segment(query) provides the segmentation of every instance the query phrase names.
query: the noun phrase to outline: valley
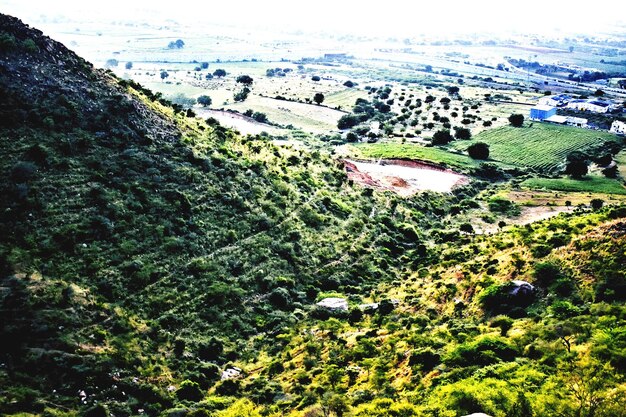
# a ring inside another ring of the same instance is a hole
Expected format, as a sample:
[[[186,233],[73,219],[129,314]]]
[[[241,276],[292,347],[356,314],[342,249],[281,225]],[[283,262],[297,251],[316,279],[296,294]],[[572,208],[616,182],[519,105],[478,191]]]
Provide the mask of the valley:
[[[626,44],[622,32],[543,37],[523,33],[456,35],[417,34],[406,37],[274,28],[221,22],[199,25],[184,19],[69,17],[31,13],[28,26],[16,17],[0,14],[0,350],[0,414],[10,417],[463,417],[478,413],[492,417],[622,417],[626,408],[626,176],[626,139],[613,128],[625,118]],[[568,126],[567,117],[585,118],[584,127]]]

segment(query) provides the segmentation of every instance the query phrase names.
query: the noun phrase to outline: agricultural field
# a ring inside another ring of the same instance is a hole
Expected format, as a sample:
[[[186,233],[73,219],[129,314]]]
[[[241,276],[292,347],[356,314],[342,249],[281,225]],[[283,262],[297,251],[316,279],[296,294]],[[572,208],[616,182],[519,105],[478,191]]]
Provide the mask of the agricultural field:
[[[626,189],[623,184],[622,180],[608,178],[596,175],[588,175],[581,179],[561,178],[532,178],[524,181],[519,185],[523,188],[541,190],[549,190],[567,192],[579,192],[605,194],[609,194],[626,195]]]
[[[479,134],[470,142],[455,141],[452,146],[458,150],[464,150],[471,144],[479,141],[487,143],[490,147],[490,158],[495,161],[530,169],[543,173],[556,172],[564,165],[565,159],[570,152],[577,150],[584,150],[599,146],[608,141],[622,141],[616,135],[606,132],[535,122],[537,123],[525,123],[523,127],[517,128],[506,126],[484,131]]]

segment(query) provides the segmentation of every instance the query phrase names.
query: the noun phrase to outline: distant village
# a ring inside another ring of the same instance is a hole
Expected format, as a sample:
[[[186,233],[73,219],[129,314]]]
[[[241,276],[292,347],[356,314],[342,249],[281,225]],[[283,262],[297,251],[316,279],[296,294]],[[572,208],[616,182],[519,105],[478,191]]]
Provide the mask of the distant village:
[[[617,110],[623,109],[623,104],[608,100],[601,99],[596,97],[587,99],[575,98],[566,94],[559,94],[561,95],[547,96],[539,99],[538,104],[531,108],[529,116],[531,120],[573,126],[583,128],[599,128],[589,123],[587,118],[558,114],[559,109],[581,112],[588,112],[596,114],[613,114]],[[626,134],[626,122],[617,119],[612,122],[609,132],[622,135]]]

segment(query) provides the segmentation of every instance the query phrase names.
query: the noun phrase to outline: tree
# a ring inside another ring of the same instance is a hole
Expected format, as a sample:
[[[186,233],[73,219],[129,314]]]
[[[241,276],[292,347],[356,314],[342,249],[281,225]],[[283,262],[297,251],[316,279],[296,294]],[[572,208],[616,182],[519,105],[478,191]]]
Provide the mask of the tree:
[[[171,49],[181,49],[185,46],[185,42],[183,40],[179,39],[175,40],[177,41],[172,41],[168,44],[168,48]]]
[[[323,102],[325,97],[324,96],[322,93],[315,93],[313,99],[318,105],[322,103]]]
[[[325,417],[329,417],[333,413],[338,417],[342,417],[345,413],[349,411],[349,407],[346,401],[344,396],[337,394],[331,393],[327,393],[322,396],[321,405],[323,414]]]
[[[594,92],[594,96],[599,97],[600,97],[604,96],[605,92],[603,90],[599,89],[598,89]]]
[[[521,127],[523,124],[524,120],[524,116],[521,114],[512,114],[508,119],[510,123],[513,127]]]
[[[268,119],[266,114],[261,112],[254,112],[251,117],[256,121],[260,123],[268,123]]]
[[[342,130],[351,128],[355,126],[360,122],[360,118],[356,115],[350,114],[346,114],[340,118],[338,122],[337,127]]]
[[[252,85],[253,81],[253,78],[248,75],[241,75],[236,78],[236,82],[239,83],[243,84],[247,86],[248,86]]]
[[[210,96],[206,95],[202,95],[197,98],[198,105],[199,104],[203,106],[203,107],[207,107],[211,105],[212,104],[212,100]]]
[[[471,145],[467,148],[468,153],[471,158],[483,160],[488,159],[490,151],[489,147],[486,143],[478,142]]]
[[[321,80],[322,79],[318,76],[312,76],[311,80],[313,81],[317,81],[316,82]]]
[[[449,130],[440,130],[436,132],[435,133],[432,138],[432,144],[435,145],[443,145],[447,144],[453,140],[453,138]]]
[[[160,76],[162,80],[163,80],[168,77],[169,77],[169,75],[167,71],[161,71]]]
[[[591,207],[595,210],[599,210],[603,206],[604,202],[602,199],[595,198],[590,201],[590,203]]]
[[[125,65],[125,69],[129,70],[132,69],[133,65],[134,64],[130,61],[127,61]]]
[[[354,87],[355,83],[353,81],[349,80],[347,81],[343,84],[343,85],[349,88],[350,88]]]
[[[574,178],[579,179],[588,173],[588,157],[583,153],[578,151],[574,151],[567,156],[567,160],[566,164],[565,173],[569,175]]]
[[[223,77],[227,75],[226,71],[223,69],[216,69],[213,73],[214,76],[219,78]]]
[[[203,69],[207,69],[209,67],[209,63],[207,62],[202,62],[201,64],[201,68]]]
[[[461,140],[469,140],[471,137],[471,133],[470,129],[461,127],[461,128],[456,129],[455,134],[455,138]]]
[[[106,67],[117,67],[119,63],[120,62],[116,59],[108,59],[105,64]]]
[[[238,92],[234,94],[234,100],[237,102],[242,102],[246,100],[249,94],[250,90],[248,87],[243,87],[243,89]]]
[[[459,87],[455,86],[450,86],[446,88],[448,89],[447,90],[448,94],[453,95],[458,94],[460,90]]]

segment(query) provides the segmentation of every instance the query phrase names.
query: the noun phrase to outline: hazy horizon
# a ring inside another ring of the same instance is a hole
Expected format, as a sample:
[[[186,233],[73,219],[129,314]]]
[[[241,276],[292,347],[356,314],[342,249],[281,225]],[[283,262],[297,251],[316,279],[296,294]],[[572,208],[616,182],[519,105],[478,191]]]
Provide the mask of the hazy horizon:
[[[250,0],[240,0],[235,3],[223,2],[211,4],[187,2],[175,8],[172,2],[158,0],[141,0],[131,2],[116,0],[98,3],[89,3],[73,0],[64,0],[53,2],[42,0],[29,1],[3,0],[0,10],[34,25],[43,15],[49,19],[62,17],[75,21],[103,20],[148,21],[154,22],[172,20],[184,25],[204,23],[274,29],[278,31],[291,30],[316,31],[328,33],[381,36],[401,36],[406,37],[422,35],[442,36],[475,33],[490,33],[504,35],[515,33],[566,35],[575,33],[598,34],[613,30],[618,26],[626,25],[625,19],[610,8],[596,9],[592,18],[580,11],[590,7],[581,1],[562,1],[549,3],[538,0],[528,0],[515,7],[514,11],[503,8],[501,2],[490,0],[467,2],[455,0],[422,4],[391,0],[375,4],[359,4],[322,0],[306,4],[292,1],[276,0],[271,3],[263,3]]]

